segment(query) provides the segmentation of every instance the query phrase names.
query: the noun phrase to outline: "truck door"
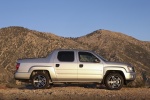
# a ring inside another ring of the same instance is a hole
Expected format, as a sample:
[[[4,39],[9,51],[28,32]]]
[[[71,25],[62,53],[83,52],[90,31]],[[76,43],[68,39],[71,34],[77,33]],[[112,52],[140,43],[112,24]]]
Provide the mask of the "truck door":
[[[93,54],[89,52],[78,52],[78,57],[79,61],[78,66],[78,81],[89,82],[100,82],[102,78],[103,74],[103,65],[99,58],[97,57]]]
[[[56,65],[54,65],[55,67],[55,72],[57,77],[57,81],[63,82],[67,81],[65,82],[70,82],[77,81],[77,61],[75,56],[75,52],[73,51],[58,51],[58,54],[56,60],[54,64]]]

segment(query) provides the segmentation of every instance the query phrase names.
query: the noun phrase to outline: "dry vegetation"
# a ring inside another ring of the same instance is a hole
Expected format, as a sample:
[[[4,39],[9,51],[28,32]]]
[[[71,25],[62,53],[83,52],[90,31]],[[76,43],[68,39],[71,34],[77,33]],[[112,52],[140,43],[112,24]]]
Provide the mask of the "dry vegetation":
[[[129,86],[141,87],[142,86],[150,87],[150,63],[149,65],[150,57],[150,42],[144,42],[123,34],[122,33],[114,32],[106,30],[98,30],[91,33],[85,36],[80,37],[76,38],[68,38],[60,37],[50,33],[44,33],[27,29],[22,27],[8,27],[6,28],[1,28],[0,31],[0,83],[11,83],[15,82],[13,76],[13,74],[15,70],[15,66],[17,59],[30,58],[46,57],[52,50],[60,48],[63,49],[77,49],[92,50],[96,52],[111,61],[118,61],[131,63],[135,68],[137,72],[137,76],[136,80]]]
[[[30,89],[18,89],[14,88],[10,89],[6,88],[7,89],[0,89],[0,100],[38,100],[36,99],[41,100],[102,100],[100,99],[107,100],[112,100],[110,99],[119,100],[149,100],[150,98],[150,89],[148,88],[123,88],[120,90],[116,91],[112,91],[100,88],[101,89],[93,88],[75,87],[54,87],[51,89],[38,90]]]

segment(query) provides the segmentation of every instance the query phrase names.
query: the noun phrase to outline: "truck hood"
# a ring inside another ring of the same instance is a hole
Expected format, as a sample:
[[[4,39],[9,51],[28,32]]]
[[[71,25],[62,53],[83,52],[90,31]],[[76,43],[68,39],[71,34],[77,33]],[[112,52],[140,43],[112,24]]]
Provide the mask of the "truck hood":
[[[130,64],[126,63],[116,62],[105,62],[105,66],[128,66]]]
[[[50,62],[45,58],[37,58],[35,59],[31,58],[29,59],[20,59],[16,62],[21,63],[45,63]]]

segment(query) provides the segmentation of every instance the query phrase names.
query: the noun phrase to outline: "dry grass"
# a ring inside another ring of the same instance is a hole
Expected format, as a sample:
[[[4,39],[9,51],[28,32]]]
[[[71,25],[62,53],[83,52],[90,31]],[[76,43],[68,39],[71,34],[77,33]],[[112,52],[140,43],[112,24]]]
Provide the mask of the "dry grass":
[[[17,88],[9,89],[0,89],[0,99],[3,100],[37,100],[35,99],[42,100],[50,100],[48,99],[55,100],[79,100],[77,99],[84,100],[98,100],[102,99],[107,100],[111,99],[120,100],[148,100],[150,99],[149,94],[150,96],[150,89],[148,88],[123,88],[120,90],[116,91],[112,91],[104,89],[89,88],[79,87],[54,87],[51,89],[38,90],[30,89],[15,89]]]

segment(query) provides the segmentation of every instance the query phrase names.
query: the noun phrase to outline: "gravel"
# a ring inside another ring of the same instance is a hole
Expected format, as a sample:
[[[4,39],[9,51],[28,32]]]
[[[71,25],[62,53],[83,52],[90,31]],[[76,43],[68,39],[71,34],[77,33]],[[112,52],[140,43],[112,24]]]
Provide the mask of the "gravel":
[[[120,90],[108,90],[104,88],[99,89],[95,88],[88,88],[82,87],[73,86],[69,87],[53,87],[50,89],[35,89],[37,90],[30,88],[0,88],[0,100],[54,100],[52,99],[57,100],[96,100],[105,99],[109,100],[113,99],[118,100],[150,100],[150,88],[123,88]]]

